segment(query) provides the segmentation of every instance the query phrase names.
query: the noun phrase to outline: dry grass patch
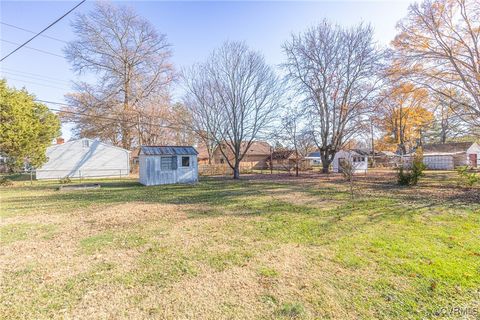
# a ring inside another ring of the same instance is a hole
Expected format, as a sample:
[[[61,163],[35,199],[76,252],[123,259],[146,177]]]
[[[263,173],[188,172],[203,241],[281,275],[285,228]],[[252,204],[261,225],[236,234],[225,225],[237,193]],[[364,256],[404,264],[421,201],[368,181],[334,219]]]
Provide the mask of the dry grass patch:
[[[436,180],[434,174],[414,189],[398,188],[387,174],[375,174],[358,177],[358,192],[354,208],[348,200],[347,187],[340,176],[311,175],[305,178],[285,177],[274,182],[265,176],[241,181],[207,179],[196,185],[143,187],[130,180],[104,181],[101,189],[80,193],[56,192],[52,183],[39,184],[32,187],[17,185],[6,193],[6,206],[2,207],[0,262],[0,314],[5,318],[61,318],[260,319],[433,319],[439,306],[476,306],[480,284],[480,233],[480,205],[468,197],[456,197],[463,189],[452,187],[444,176]],[[444,195],[429,195],[437,189],[437,194],[447,190]],[[36,201],[42,205],[38,210],[32,205]]]

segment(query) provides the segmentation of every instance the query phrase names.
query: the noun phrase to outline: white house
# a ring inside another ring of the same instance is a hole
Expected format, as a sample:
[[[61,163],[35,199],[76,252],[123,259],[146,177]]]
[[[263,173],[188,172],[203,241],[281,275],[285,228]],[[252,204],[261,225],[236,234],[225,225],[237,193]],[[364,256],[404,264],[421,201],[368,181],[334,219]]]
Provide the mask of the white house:
[[[480,167],[480,144],[473,142],[458,142],[456,143],[434,144],[427,144],[423,146],[423,161],[428,169],[447,170],[452,170],[456,167],[463,166]]]
[[[139,154],[139,182],[146,186],[155,185],[181,183],[192,183],[198,181],[198,152],[191,146],[141,146]]]
[[[55,145],[48,147],[46,153],[48,160],[44,165],[36,170],[36,179],[58,179],[66,177],[84,178],[105,177],[117,177],[128,176],[130,169],[129,159],[130,151],[95,140],[84,138]]]
[[[322,164],[321,155],[320,157],[320,152],[311,152],[304,158],[309,161],[310,161],[310,165],[315,166],[321,166]]]
[[[338,172],[336,173],[342,172],[342,167],[341,165],[343,161],[348,161],[352,163],[356,173],[365,173],[368,169],[368,153],[360,150],[341,150],[336,153],[333,162],[333,172]]]

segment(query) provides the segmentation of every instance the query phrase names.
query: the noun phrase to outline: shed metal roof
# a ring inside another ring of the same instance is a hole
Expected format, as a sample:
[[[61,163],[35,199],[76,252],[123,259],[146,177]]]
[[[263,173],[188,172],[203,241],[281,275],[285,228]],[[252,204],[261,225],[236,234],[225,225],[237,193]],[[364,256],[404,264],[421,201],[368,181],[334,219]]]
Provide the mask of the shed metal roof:
[[[197,155],[198,153],[193,146],[141,146],[141,154],[148,155]]]

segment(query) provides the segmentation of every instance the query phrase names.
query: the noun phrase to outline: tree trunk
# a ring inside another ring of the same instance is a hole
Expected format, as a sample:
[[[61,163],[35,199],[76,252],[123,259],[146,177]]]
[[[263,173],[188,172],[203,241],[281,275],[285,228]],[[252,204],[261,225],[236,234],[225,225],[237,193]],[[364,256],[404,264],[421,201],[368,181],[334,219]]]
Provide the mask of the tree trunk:
[[[322,164],[322,173],[324,174],[328,174],[329,172],[329,168],[331,161],[328,160],[328,151],[320,151],[321,160]]]
[[[233,170],[233,179],[239,179],[240,177],[239,163],[235,163]]]
[[[299,161],[298,152],[296,151],[295,167],[296,171],[296,177],[300,176],[299,175]]]
[[[375,148],[374,133],[373,126],[373,122],[372,120],[370,124],[371,126],[371,143],[372,149],[372,168],[375,168]]]
[[[325,162],[322,161],[322,173],[324,174],[328,174],[329,172],[329,164]]]

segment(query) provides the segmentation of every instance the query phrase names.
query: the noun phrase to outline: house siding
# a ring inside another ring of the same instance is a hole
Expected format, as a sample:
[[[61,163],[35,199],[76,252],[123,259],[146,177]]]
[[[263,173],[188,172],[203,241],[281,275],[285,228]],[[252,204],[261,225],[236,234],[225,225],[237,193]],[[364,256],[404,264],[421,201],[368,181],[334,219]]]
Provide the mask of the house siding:
[[[85,139],[81,139],[61,144],[52,146],[48,148],[46,153],[48,160],[42,167],[36,170],[36,178],[40,180],[45,179],[58,179],[66,177],[83,178],[110,177],[116,177],[127,176],[130,170],[129,157],[130,152],[128,150],[108,145],[97,140]]]

